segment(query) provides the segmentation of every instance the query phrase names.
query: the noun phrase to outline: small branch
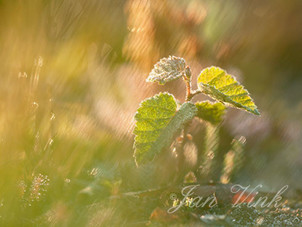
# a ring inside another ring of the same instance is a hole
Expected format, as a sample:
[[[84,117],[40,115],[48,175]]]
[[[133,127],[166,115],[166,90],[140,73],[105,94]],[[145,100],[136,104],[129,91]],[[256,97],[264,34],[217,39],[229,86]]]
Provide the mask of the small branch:
[[[187,102],[191,101],[192,98],[196,95],[202,93],[200,90],[192,90],[191,81],[191,71],[189,66],[187,66],[184,73],[183,78],[184,81],[186,85],[186,96],[185,101]]]
[[[183,181],[183,177],[184,177],[182,173],[184,169],[184,164],[185,159],[184,152],[184,147],[187,141],[188,127],[189,129],[190,123],[189,121],[184,127],[182,134],[183,139],[181,143],[180,149],[178,153],[178,167],[179,175],[178,179]],[[189,66],[187,66],[185,72],[184,76],[183,74],[183,79],[186,85],[186,94],[185,101],[187,102],[191,101],[191,99],[197,94],[201,92],[197,90],[193,91],[192,89],[191,82],[191,71]]]
[[[188,96],[186,101],[190,101],[195,95],[202,93],[200,90],[192,90],[194,91],[191,90],[189,94],[189,96]]]
[[[191,81],[186,79],[185,78],[186,88],[186,96],[185,101],[187,102],[191,100],[192,95],[191,91],[192,93],[191,86]]]
[[[189,127],[191,122],[189,122],[184,126],[182,134],[183,140],[181,141],[180,148],[178,152],[178,171],[179,173],[178,180],[182,180],[183,182],[184,175],[182,175],[186,173],[182,173],[184,170],[185,161],[184,150],[185,145],[188,140],[187,136]],[[187,102],[191,101],[194,96],[203,92],[199,90],[192,90],[191,81],[191,71],[189,66],[187,66],[184,73],[183,78],[184,81],[186,85],[186,94],[185,101]]]
[[[187,102],[191,100],[192,95],[191,80],[191,71],[189,66],[186,66],[185,73],[184,71],[183,79],[186,85],[186,96],[185,101]]]

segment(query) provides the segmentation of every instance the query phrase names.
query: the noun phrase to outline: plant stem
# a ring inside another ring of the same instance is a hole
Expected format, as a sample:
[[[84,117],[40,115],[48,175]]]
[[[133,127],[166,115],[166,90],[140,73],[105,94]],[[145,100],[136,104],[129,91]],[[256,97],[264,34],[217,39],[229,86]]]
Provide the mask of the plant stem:
[[[192,97],[191,88],[191,79],[187,79],[186,77],[185,81],[186,85],[186,96],[185,100],[186,102],[190,101]]]
[[[182,142],[181,143],[180,149],[178,153],[178,165],[179,177],[178,179],[183,181],[183,178],[185,173],[183,173],[184,169],[184,164],[185,159],[184,152],[184,147],[187,141],[188,128],[189,128],[191,122],[188,122],[184,127],[182,134],[183,138]],[[197,90],[192,91],[191,80],[191,72],[189,67],[187,67],[186,70],[186,75],[183,76],[183,79],[186,85],[186,94],[185,101],[187,102],[191,101],[193,97],[197,94],[201,93],[201,91]]]
[[[186,101],[191,101],[192,98],[196,95],[202,93],[200,90],[192,90],[194,91],[191,90],[188,97],[187,96]]]
[[[191,101],[192,98],[197,94],[203,93],[199,90],[192,90],[191,81],[191,71],[189,67],[187,65],[186,69],[185,74],[183,77],[183,79],[186,85],[186,96],[185,100],[186,102]]]
[[[189,127],[191,122],[189,122],[183,126],[185,127],[184,128],[182,134],[183,139],[180,145],[180,148],[178,152],[178,180],[184,181],[183,180],[186,173],[184,172],[185,168],[184,167],[185,161],[184,148],[186,143],[188,139],[187,136]],[[186,85],[186,93],[185,102],[187,102],[191,101],[194,96],[198,94],[203,93],[199,90],[192,90],[191,81],[191,71],[189,67],[187,66],[186,68],[185,75],[183,75],[183,79]]]

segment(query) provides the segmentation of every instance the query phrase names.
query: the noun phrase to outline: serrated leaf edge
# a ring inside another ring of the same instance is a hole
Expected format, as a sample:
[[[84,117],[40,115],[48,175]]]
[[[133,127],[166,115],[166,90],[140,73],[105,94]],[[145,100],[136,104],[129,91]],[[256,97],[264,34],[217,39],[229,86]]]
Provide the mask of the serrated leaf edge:
[[[197,109],[194,103],[190,102],[186,102],[184,103],[180,106],[177,105],[177,101],[173,95],[167,92],[161,92],[156,95],[146,99],[141,102],[140,104],[143,103],[143,102],[148,100],[153,99],[158,96],[162,94],[166,94],[172,96],[177,106],[176,110],[174,114],[171,118],[171,119],[165,128],[161,129],[162,131],[159,135],[157,139],[161,137],[162,134],[164,134],[164,130],[171,124],[171,122],[175,117],[177,113],[181,108],[182,106],[187,105],[190,103],[195,109],[194,113],[184,121],[182,122],[178,128],[178,130],[185,124],[190,120],[194,118],[195,117],[197,113]],[[137,135],[136,135],[133,133],[135,135],[133,147],[134,151],[133,157],[137,166],[142,165],[138,163],[136,159],[136,150],[135,143]],[[149,161],[151,161],[155,159],[158,154],[155,154],[152,160]],[[152,145],[150,149],[154,149]],[[171,135],[172,138],[176,135]],[[142,106],[140,105],[138,109]],[[135,115],[136,117],[136,115],[138,111],[137,111]],[[135,129],[135,127],[133,131],[134,133]],[[146,143],[150,143],[152,142],[148,142]],[[175,134],[177,132],[173,133]]]
[[[246,111],[254,114],[260,116],[260,111],[259,113],[258,108],[254,101],[249,92],[241,83],[237,81],[236,77],[231,74],[227,73],[227,71],[219,67],[215,66],[211,66],[204,69],[200,72],[198,78],[197,77],[197,81],[199,77],[203,72],[204,71],[213,67],[217,68],[225,72],[225,75],[230,75],[237,83],[237,84],[241,85],[246,93],[251,99],[255,106],[255,110],[252,110],[252,109],[237,102],[229,98],[230,97],[221,92],[214,86],[210,85],[200,82],[198,82],[198,86],[199,90],[201,91],[205,90],[203,88],[199,86],[199,84],[201,84],[206,87],[214,87],[219,94],[221,94],[230,100],[238,105],[242,106],[242,108],[236,106],[231,104],[231,103],[220,101],[222,100],[219,100],[210,94],[207,94],[205,91],[204,93],[217,101],[222,103],[227,106],[238,109]],[[249,110],[246,110],[247,109]]]

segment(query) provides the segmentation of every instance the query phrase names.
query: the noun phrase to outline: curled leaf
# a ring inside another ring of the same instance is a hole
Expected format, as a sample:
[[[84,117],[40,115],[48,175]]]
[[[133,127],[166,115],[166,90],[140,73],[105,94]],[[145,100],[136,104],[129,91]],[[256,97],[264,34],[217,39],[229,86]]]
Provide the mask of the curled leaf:
[[[186,63],[184,59],[179,57],[171,56],[167,57],[169,58],[163,58],[158,62],[154,65],[154,67],[146,80],[148,82],[157,82],[162,85],[170,81],[175,80],[185,75],[186,71]]]

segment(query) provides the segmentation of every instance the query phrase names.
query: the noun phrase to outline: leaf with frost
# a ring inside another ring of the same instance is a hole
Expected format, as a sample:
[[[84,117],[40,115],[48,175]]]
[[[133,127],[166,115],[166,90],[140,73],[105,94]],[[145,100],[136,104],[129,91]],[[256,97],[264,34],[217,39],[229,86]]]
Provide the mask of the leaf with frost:
[[[186,66],[186,62],[183,58],[172,56],[167,57],[169,58],[163,58],[158,62],[154,65],[154,67],[146,80],[148,82],[157,82],[162,85],[170,81],[175,80],[185,75]]]
[[[231,106],[243,109],[256,115],[260,115],[255,104],[249,94],[247,90],[231,75],[227,74],[227,72],[220,68],[212,66],[203,70],[200,74],[198,78],[198,87],[202,92],[219,101],[230,104]]]

